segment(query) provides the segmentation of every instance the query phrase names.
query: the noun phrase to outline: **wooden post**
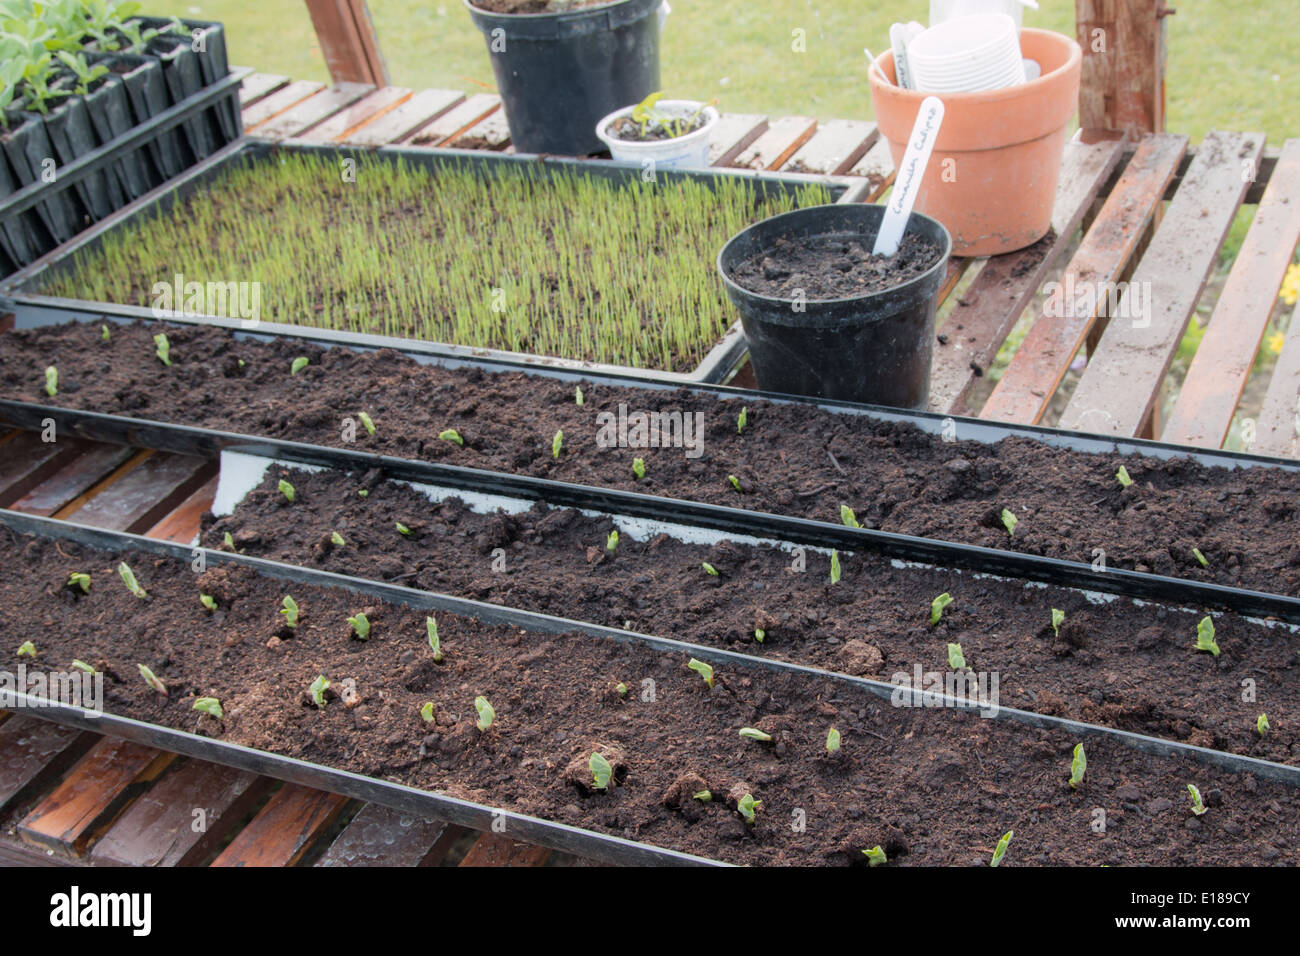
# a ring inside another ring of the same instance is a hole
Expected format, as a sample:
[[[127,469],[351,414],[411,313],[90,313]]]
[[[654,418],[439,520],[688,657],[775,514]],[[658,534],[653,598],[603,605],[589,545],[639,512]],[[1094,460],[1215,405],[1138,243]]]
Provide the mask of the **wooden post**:
[[[380,50],[369,11],[365,0],[305,0],[318,40],[332,79],[335,83],[352,82],[383,86],[388,85],[388,75]]]
[[[1083,52],[1079,118],[1083,142],[1093,142],[1110,138],[1137,138],[1144,133],[1165,131],[1165,68],[1166,56],[1164,18],[1176,12],[1161,0],[1076,0],[1076,35]]]

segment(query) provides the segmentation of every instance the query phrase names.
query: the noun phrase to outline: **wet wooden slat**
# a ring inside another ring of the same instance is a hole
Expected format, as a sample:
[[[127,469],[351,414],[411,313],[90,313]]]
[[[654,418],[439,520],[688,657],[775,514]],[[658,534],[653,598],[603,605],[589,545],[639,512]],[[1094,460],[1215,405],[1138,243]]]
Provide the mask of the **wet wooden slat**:
[[[872,122],[849,120],[832,120],[819,125],[812,137],[797,150],[782,167],[783,172],[838,175],[846,173],[860,160],[879,135],[876,125]]]
[[[344,82],[321,90],[309,98],[300,102],[259,126],[252,134],[260,137],[278,140],[299,136],[358,101],[375,89],[371,84]]]
[[[9,506],[12,510],[35,515],[50,516],[68,505],[123,464],[135,453],[129,446],[95,443],[86,452],[74,459]]]
[[[1150,317],[1110,321],[1060,421],[1063,428],[1135,437],[1145,430],[1159,398],[1164,378],[1225,237],[1252,178],[1242,173],[1257,167],[1265,139],[1262,134],[1209,132],[1129,282],[1149,296]],[[1125,315],[1127,294],[1119,303],[1119,311]]]
[[[1292,313],[1287,335],[1276,365],[1257,420],[1256,439],[1250,450],[1260,454],[1288,457],[1300,457],[1300,307]]]
[[[1118,143],[1088,144],[1068,143],[1059,180],[1053,214],[1054,237],[1047,237],[1028,249],[988,259],[938,330],[947,343],[935,345],[931,376],[930,409],[941,413],[968,413],[967,398],[1059,256],[1066,250],[1094,196],[1104,183],[1122,154]]]
[[[102,738],[73,768],[65,779],[18,824],[18,832],[24,841],[71,856],[80,856],[99,833],[106,829],[136,794],[166,768],[175,756],[115,738]]]
[[[44,442],[39,432],[24,432],[6,444],[0,459],[0,507],[7,507],[89,449],[92,444],[81,439],[67,438],[52,442]]]
[[[287,783],[230,843],[212,863],[213,867],[283,867],[296,865],[349,802],[346,797]]]
[[[256,103],[273,92],[287,85],[291,81],[288,77],[279,75],[258,73],[254,73],[244,78],[241,84],[239,94],[241,107],[246,107]]]
[[[1118,280],[1136,252],[1185,151],[1188,140],[1181,136],[1158,135],[1145,137],[1109,195],[1060,279],[1063,290],[1074,289],[1076,301],[1086,288],[1105,289]],[[1074,308],[1070,302],[1048,300],[980,413],[983,418],[1030,424],[1040,421],[1079,348],[1098,320],[1096,310]]]
[[[414,134],[409,141],[409,145],[418,146],[439,146],[458,137],[499,109],[501,105],[500,97],[494,94],[478,93],[470,96]]]
[[[218,462],[195,457],[166,454],[156,454],[148,457],[128,473],[69,513],[65,509],[57,516],[81,523],[139,534],[152,527],[177,505],[209,480],[218,470]]]
[[[1211,448],[1220,447],[1226,437],[1264,335],[1281,284],[1300,235],[1300,140],[1287,140],[1251,226],[1218,299],[1205,334],[1191,364],[1161,438],[1165,441]]]
[[[192,543],[200,533],[201,515],[211,508],[217,490],[219,477],[214,476],[155,525],[146,532],[146,536],[187,544]]]
[[[464,99],[463,94],[457,91],[431,89],[421,91],[396,107],[345,136],[342,141],[352,145],[377,147],[401,141],[456,105]]]
[[[875,141],[849,170],[848,175],[867,179],[871,184],[871,189],[866,201],[874,201],[893,183],[895,172],[889,143],[882,135],[878,135]]]
[[[91,850],[88,859],[97,864],[132,866],[180,866],[195,865],[208,857],[228,834],[256,805],[271,781],[257,775],[198,760],[190,760],[163,776],[113,823]]]
[[[498,109],[456,136],[445,145],[457,148],[480,149],[499,151],[504,150],[511,144],[507,118],[503,109]]]
[[[37,793],[56,779],[86,748],[93,739],[93,735],[83,736],[83,732],[24,714],[17,714],[0,725],[0,811],[31,793]]]
[[[768,129],[768,121],[765,116],[745,114],[722,114],[711,133],[708,154],[708,161],[711,166],[726,166],[747,147]]]
[[[336,141],[350,131],[368,122],[385,111],[393,108],[411,96],[411,90],[399,87],[382,87],[344,108],[302,134],[286,139],[285,143],[320,143]]]
[[[412,867],[424,864],[447,830],[448,824],[438,821],[425,821],[410,814],[370,803],[354,818],[315,864],[319,867],[366,867],[379,866]]]
[[[811,139],[817,128],[817,121],[809,117],[789,116],[772,121],[766,130],[725,165],[756,170],[766,170],[778,168],[802,146]]]
[[[519,842],[503,834],[485,833],[471,848],[459,865],[463,867],[535,867],[544,865],[553,852],[549,849]]]
[[[323,89],[323,83],[311,81],[294,81],[252,104],[243,107],[243,120],[246,132],[257,136],[259,126],[312,96]]]

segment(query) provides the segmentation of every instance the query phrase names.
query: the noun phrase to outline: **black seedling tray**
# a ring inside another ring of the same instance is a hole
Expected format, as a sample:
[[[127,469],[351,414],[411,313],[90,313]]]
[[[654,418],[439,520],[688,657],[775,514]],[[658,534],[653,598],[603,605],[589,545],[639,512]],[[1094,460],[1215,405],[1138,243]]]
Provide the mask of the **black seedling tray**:
[[[469,167],[491,180],[505,170],[522,171],[535,178],[547,177],[557,170],[571,170],[616,184],[641,183],[643,172],[640,164],[455,149],[415,149],[398,146],[376,149],[329,144],[286,144],[246,137],[216,153],[187,172],[150,193],[0,283],[0,303],[22,316],[54,309],[61,321],[88,316],[131,320],[156,318],[151,308],[44,296],[31,290],[48,270],[67,269],[76,254],[93,251],[113,229],[153,214],[166,212],[234,164],[266,162],[286,152],[329,156],[340,160],[364,155],[406,162],[436,173],[440,169]],[[524,367],[540,366],[608,373],[683,383],[717,383],[729,379],[748,353],[744,336],[737,321],[692,372],[651,371],[529,354],[265,323],[257,327],[308,333],[302,337],[372,348],[419,349],[423,354],[448,358],[483,358]],[[791,191],[809,184],[822,184],[837,203],[861,201],[866,181],[846,177],[709,169],[657,171],[657,180],[669,184],[686,180],[710,184],[739,177],[756,182],[763,195]],[[167,315],[168,322],[239,327],[239,323],[218,316]]]
[[[549,634],[582,634],[590,638],[635,644],[662,652],[679,653],[721,666],[792,673],[837,683],[849,690],[891,700],[901,694],[908,705],[980,712],[977,702],[811,667],[520,610],[236,554],[193,547],[0,509],[0,525],[17,532],[119,553],[135,551],[191,562],[201,554],[207,566],[239,564],[271,578],[314,586],[341,588],[367,597],[420,609],[472,617],[489,624]],[[110,714],[94,716],[75,706],[46,706],[42,699],[16,693],[15,704],[31,715],[201,759],[384,805],[401,811],[485,830],[504,812],[448,796]],[[1104,737],[1139,751],[1163,757],[1184,757],[1236,773],[1248,773],[1291,786],[1300,786],[1300,768],[1052,716],[1001,706],[989,719],[1008,719],[1034,727],[1062,731],[1078,739]],[[586,857],[624,865],[718,863],[706,859],[524,815],[505,812],[510,832],[523,840]]]

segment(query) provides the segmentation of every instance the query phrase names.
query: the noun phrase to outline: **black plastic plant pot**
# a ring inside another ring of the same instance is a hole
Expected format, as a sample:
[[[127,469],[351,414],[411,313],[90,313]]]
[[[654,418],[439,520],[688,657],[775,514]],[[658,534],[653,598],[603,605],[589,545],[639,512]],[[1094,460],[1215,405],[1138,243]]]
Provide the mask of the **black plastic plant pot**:
[[[160,83],[157,64],[147,60],[131,63],[114,54],[89,54],[86,59],[93,65],[103,65],[111,72],[101,79],[86,97],[88,112],[98,146],[102,146],[131,130],[138,123],[132,103],[131,84],[140,82],[136,74],[152,72]],[[161,181],[153,168],[150,145],[124,153],[110,168],[125,198],[117,208],[147,192]]]
[[[133,125],[142,124],[167,109],[172,104],[159,61],[153,57],[124,53],[92,53],[87,53],[87,61],[93,65],[102,63],[123,80]],[[182,172],[186,167],[179,131],[173,128],[159,133],[150,139],[145,148],[146,157],[142,158],[150,189]]]
[[[38,114],[22,112],[8,112],[8,130],[0,133],[0,145],[20,187],[42,180],[48,169],[53,169],[57,164],[43,118]],[[49,196],[34,207],[38,219],[51,241],[50,248],[72,237],[83,228],[81,213],[76,202],[65,192],[51,191]]]
[[[919,410],[927,406],[935,314],[951,248],[951,238],[941,223],[913,212],[906,230],[939,247],[940,255],[925,272],[889,289],[849,298],[796,300],[759,294],[737,284],[732,275],[741,263],[772,249],[777,240],[841,237],[872,246],[885,210],[879,205],[847,204],[810,207],[762,220],[732,237],[720,252],[717,263],[728,294],[740,314],[759,388],[766,391]]]
[[[65,166],[95,149],[98,144],[87,113],[85,100],[79,96],[69,95],[52,107],[44,116],[44,123],[58,166]],[[100,170],[96,170],[72,186],[72,195],[79,200],[84,213],[78,231],[93,222],[105,218],[117,208],[114,204],[108,177]]]
[[[229,74],[228,57],[223,25],[217,22],[190,20],[181,20],[182,24],[191,32],[185,39],[197,63],[202,86],[208,86]],[[242,123],[237,98],[232,97],[224,100],[207,111],[205,116],[217,146],[224,145],[239,137],[242,132]],[[147,28],[162,30],[172,25],[169,19],[153,17],[139,17],[135,20]]]
[[[170,105],[177,105],[204,86],[197,58],[186,39],[169,36],[156,38],[149,43],[147,53],[157,59],[162,69]],[[211,128],[199,117],[192,117],[181,124],[181,142],[186,147],[181,168],[187,168],[215,151]]]
[[[606,149],[594,130],[598,121],[616,109],[639,102],[660,87],[660,10],[663,0],[617,0],[606,5],[560,13],[526,14],[494,14],[476,7],[473,0],[463,0],[477,28],[484,34],[514,147],[519,152],[582,156]]]
[[[26,213],[0,220],[0,272],[0,276],[8,275],[22,265],[32,260],[39,254],[33,244],[44,231],[32,213]],[[21,184],[14,176],[2,152],[0,152],[0,201],[19,190]],[[7,131],[0,127],[0,137]],[[51,247],[48,242],[41,249]]]

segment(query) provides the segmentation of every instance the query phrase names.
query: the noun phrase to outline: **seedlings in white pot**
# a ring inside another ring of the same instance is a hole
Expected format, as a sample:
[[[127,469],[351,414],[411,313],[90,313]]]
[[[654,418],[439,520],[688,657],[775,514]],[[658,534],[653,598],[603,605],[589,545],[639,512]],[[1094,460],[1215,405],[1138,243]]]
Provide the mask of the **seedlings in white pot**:
[[[282,600],[282,608],[277,612],[285,616],[285,623],[288,628],[296,628],[299,622],[300,614],[299,608],[295,600],[290,595],[285,595]]]
[[[756,728],[748,727],[744,727],[739,730],[739,736],[743,738],[750,739],[761,742],[771,742],[774,737]]]
[[[44,389],[48,397],[53,397],[57,395],[58,391],[58,372],[56,366],[47,366],[44,373],[45,381]]]
[[[703,679],[709,688],[714,688],[714,669],[708,664],[693,658],[688,663],[688,668],[700,674]]]
[[[69,575],[69,578],[65,586],[69,588],[80,588],[82,592],[88,594],[91,588],[91,577],[87,573],[75,572]]]
[[[364,612],[347,618],[347,620],[357,638],[363,641],[368,641],[370,636],[371,626]]]
[[[1220,654],[1220,649],[1215,639],[1215,630],[1213,622],[1210,617],[1206,616],[1199,622],[1197,630],[1197,642],[1195,649],[1199,651],[1207,651],[1217,658]]]
[[[991,868],[999,866],[1014,835],[1014,831],[1008,831],[998,842],[995,848],[990,864]]]
[[[598,752],[593,752],[589,761],[589,767],[593,776],[593,789],[607,791],[613,776],[613,768],[607,759]]]
[[[493,724],[495,720],[495,712],[485,696],[479,696],[475,699],[474,704],[478,717],[475,725],[480,732],[486,732]]]
[[[120,562],[118,569],[119,574],[129,591],[134,594],[137,598],[144,599],[148,597],[147,592],[139,585],[135,576],[132,570],[126,562]]]
[[[291,364],[291,375],[296,375],[309,365],[309,359],[305,356],[299,356],[294,359]]]
[[[296,492],[293,485],[286,480],[282,479],[278,481],[278,489],[282,495],[286,498],[288,502],[293,503],[296,497]]]
[[[436,620],[433,616],[426,617],[426,625],[429,645],[433,653],[433,660],[440,663],[444,657],[440,647],[440,642]]]
[[[331,682],[323,675],[318,675],[311,684],[308,689],[308,693],[315,706],[319,709],[324,709],[327,702],[325,695],[325,691],[331,687]]]
[[[224,712],[218,699],[214,697],[198,697],[194,703],[193,710],[208,714],[219,720],[224,718]]]
[[[157,333],[153,337],[156,347],[156,355],[165,366],[169,367],[173,364],[170,358],[170,344],[166,335],[162,333]]]
[[[931,627],[937,625],[941,619],[943,611],[954,601],[949,592],[944,592],[933,599],[931,603],[930,618]]]
[[[137,664],[141,676],[148,685],[157,692],[165,696],[168,692],[165,685],[154,673],[149,667],[142,663]]]
[[[447,429],[439,433],[438,438],[441,440],[452,442],[460,446],[464,446],[464,441],[461,435],[454,429]]]

